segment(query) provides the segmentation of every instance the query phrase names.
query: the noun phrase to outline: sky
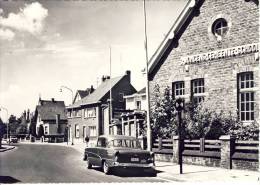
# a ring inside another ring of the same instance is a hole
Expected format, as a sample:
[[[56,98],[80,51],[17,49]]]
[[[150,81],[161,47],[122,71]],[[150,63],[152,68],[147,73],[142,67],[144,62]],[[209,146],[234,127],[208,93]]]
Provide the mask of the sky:
[[[34,111],[39,98],[49,100],[53,98],[64,101],[66,105],[70,105],[72,96],[71,92],[65,89],[61,93],[59,89],[62,85],[68,87],[73,90],[74,96],[78,89],[84,90],[92,85],[96,88],[100,82],[102,75],[109,75],[110,48],[111,46],[111,76],[114,77],[124,75],[126,70],[131,70],[131,82],[138,91],[145,86],[145,75],[141,72],[145,67],[146,63],[145,59],[144,40],[144,26],[143,1],[103,1],[73,0],[45,0],[33,1],[29,0],[9,1],[0,0],[0,106],[7,108],[10,115],[20,116],[24,110]],[[146,2],[147,20],[148,54],[150,58],[186,4],[187,0],[154,0]],[[6,112],[1,110],[0,115],[3,120],[6,120]]]

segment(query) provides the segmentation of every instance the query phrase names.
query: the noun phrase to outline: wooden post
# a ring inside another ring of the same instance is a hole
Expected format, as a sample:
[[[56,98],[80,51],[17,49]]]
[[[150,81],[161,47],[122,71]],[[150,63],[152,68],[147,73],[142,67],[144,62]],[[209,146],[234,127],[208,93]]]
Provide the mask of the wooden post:
[[[205,138],[200,138],[200,152],[205,152]]]
[[[161,150],[162,148],[162,138],[158,138],[158,150]]]

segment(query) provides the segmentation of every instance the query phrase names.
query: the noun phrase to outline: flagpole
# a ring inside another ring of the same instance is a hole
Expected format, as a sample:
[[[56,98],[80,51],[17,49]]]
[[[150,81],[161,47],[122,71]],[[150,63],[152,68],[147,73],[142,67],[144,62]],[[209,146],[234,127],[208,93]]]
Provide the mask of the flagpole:
[[[146,118],[147,126],[147,149],[148,151],[152,151],[152,145],[151,147],[152,141],[151,125],[150,122],[150,101],[149,86],[149,82],[148,65],[149,61],[148,56],[147,39],[147,30],[146,13],[146,5],[145,0],[143,2],[144,21],[145,40],[145,44],[146,62],[146,89],[147,107],[147,114]]]
[[[112,115],[113,117],[112,108],[112,91],[111,78],[112,78],[111,75],[111,62],[112,64],[111,59],[112,61],[111,56],[111,45],[110,48],[110,106],[109,104],[110,108],[110,126],[112,124]],[[109,128],[109,133],[110,131],[110,127]]]

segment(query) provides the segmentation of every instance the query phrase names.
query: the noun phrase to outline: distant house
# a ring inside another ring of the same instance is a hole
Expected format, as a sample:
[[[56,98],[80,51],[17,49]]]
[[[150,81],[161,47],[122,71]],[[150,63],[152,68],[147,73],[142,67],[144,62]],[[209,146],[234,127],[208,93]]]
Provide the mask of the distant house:
[[[124,96],[124,98],[126,102],[126,112],[121,115],[122,133],[124,135],[132,136],[137,137],[142,136],[142,132],[141,132],[144,128],[145,121],[146,117],[147,105],[146,92],[146,88],[144,88],[139,91],[138,92],[131,95]]]
[[[38,106],[37,104],[33,120],[36,124],[36,135],[39,135],[40,127],[43,127],[44,135],[47,137],[53,135],[61,135],[61,136],[65,134],[67,123],[66,111],[64,101],[57,101],[53,98],[50,100],[43,100],[39,99]]]
[[[130,81],[131,72],[126,70],[126,74],[122,76],[111,78],[111,80],[109,76],[103,76],[101,84],[97,88],[96,90],[82,99],[75,101],[72,105],[67,107],[68,115],[68,121],[70,137],[70,141],[74,143],[81,142],[85,142],[84,138],[87,136],[90,138],[90,142],[95,141],[98,135],[105,134],[109,134],[109,128],[111,124],[111,116],[114,117],[115,113],[121,110],[125,110],[125,105],[124,96],[132,94],[137,91],[135,89],[131,84]],[[111,88],[112,102],[112,107],[110,104],[110,90]],[[110,113],[110,106],[112,109]]]
[[[74,98],[73,103],[77,102],[82,99],[84,98],[93,92],[94,92],[95,89],[94,89],[92,85],[91,87],[86,89],[87,90],[77,90],[76,94]]]

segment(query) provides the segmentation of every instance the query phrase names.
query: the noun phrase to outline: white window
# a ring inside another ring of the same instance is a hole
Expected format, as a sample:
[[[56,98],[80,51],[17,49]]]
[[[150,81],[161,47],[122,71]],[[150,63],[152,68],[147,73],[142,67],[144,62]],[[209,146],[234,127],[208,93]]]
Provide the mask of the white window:
[[[175,99],[179,97],[180,96],[185,95],[185,86],[184,81],[177,81],[179,82],[174,82],[173,85],[173,89],[172,87],[173,91],[173,96]]]
[[[205,91],[204,84],[204,79],[202,78],[198,79],[195,79],[191,81],[191,93],[192,97],[191,95],[192,101],[193,103],[197,104],[204,100],[204,95]]]
[[[136,108],[137,110],[141,110],[141,101],[136,101]]]
[[[81,110],[75,110],[75,116],[77,117],[81,117]]]
[[[78,133],[80,132],[79,129],[79,125],[75,125],[75,137],[78,138],[79,138],[80,134]]]
[[[92,108],[86,108],[84,111],[84,116],[89,118],[93,117],[91,118],[96,117],[96,108],[94,107]]]
[[[96,126],[90,126],[89,129],[90,136],[97,136],[96,130]]]
[[[255,101],[254,92],[252,88],[254,87],[254,83],[253,74],[252,72],[245,72],[247,73],[242,73],[238,75],[238,83],[239,95],[238,99],[239,103],[239,112],[240,120],[243,121],[253,121],[254,119],[254,109]]]

